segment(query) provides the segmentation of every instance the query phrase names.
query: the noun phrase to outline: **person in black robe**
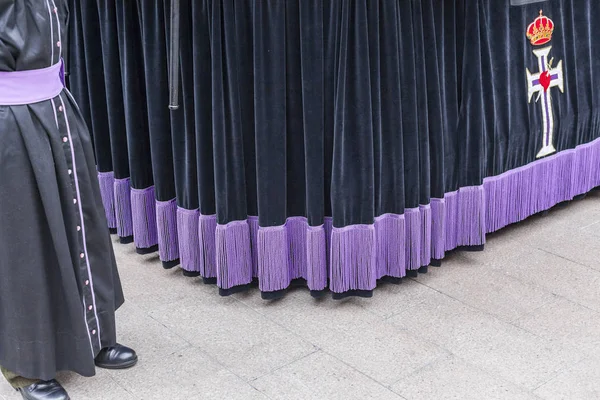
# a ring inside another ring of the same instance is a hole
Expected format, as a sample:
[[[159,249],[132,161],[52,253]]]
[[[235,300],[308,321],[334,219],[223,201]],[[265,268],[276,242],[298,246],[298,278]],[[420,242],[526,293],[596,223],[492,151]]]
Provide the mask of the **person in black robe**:
[[[101,198],[90,134],[76,103],[64,86],[63,54],[68,10],[67,0],[15,0],[0,2],[0,127],[2,142],[0,149],[0,304],[0,368],[9,382],[26,399],[69,399],[67,393],[54,379],[58,371],[72,371],[84,376],[94,376],[96,367],[118,369],[134,366],[138,359],[134,351],[116,343],[115,312],[124,300]]]

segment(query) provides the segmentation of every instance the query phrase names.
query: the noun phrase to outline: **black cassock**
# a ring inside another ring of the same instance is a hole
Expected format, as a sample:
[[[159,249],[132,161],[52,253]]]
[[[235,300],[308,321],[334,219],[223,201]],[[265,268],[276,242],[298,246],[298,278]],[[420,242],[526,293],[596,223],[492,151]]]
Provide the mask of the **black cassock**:
[[[91,138],[81,113],[68,91],[64,90],[51,99],[23,105],[0,105],[0,228],[0,365],[24,377],[43,379],[53,379],[57,371],[69,370],[88,377],[95,373],[94,358],[100,349],[115,344],[115,311],[123,302],[123,296],[102,204]],[[0,4],[0,90],[12,77],[6,72],[38,70],[59,64],[65,48],[68,8],[65,0],[16,0]],[[5,100],[2,104],[16,104]]]

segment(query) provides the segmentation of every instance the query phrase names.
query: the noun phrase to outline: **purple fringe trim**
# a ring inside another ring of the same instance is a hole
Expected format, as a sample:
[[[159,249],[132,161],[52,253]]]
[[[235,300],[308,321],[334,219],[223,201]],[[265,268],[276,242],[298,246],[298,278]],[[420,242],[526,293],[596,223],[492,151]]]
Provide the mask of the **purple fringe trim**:
[[[289,248],[289,269],[290,279],[307,278],[307,232],[309,228],[307,218],[303,217],[293,217],[287,219],[285,226]]]
[[[102,202],[104,207],[108,227],[111,229],[117,228],[117,222],[115,214],[114,195],[114,172],[99,172],[98,176]]]
[[[167,262],[177,260],[179,257],[179,245],[177,225],[177,207],[176,200],[173,199],[165,202],[156,201],[157,229],[159,249],[159,256],[162,261]]]
[[[307,261],[306,266],[307,268],[306,277],[308,288],[311,290],[319,291],[324,290],[327,286],[328,271],[327,252],[328,254],[327,247],[326,230],[324,225],[321,226],[309,227],[306,234],[306,257]]]
[[[157,221],[156,209],[155,190],[154,185],[145,189],[131,189],[131,196],[132,216],[134,241],[137,248],[148,248],[158,244]]]
[[[200,271],[203,278],[214,278],[217,276],[216,255],[216,234],[217,222],[216,215],[207,216],[200,214],[199,217],[199,225],[198,229],[199,245],[200,255],[199,253]]]
[[[123,179],[115,179],[114,184],[115,211],[117,230],[118,237],[128,237],[133,235],[133,227],[131,209],[130,178],[125,178]]]
[[[332,233],[331,248],[331,268],[330,287],[333,292],[342,293],[351,290],[370,290],[374,289],[376,285],[377,273],[375,255],[375,234],[373,225],[355,225],[342,228],[334,228]]]
[[[445,199],[431,199],[431,240],[431,244],[432,258],[440,260],[444,258],[446,249],[445,241],[446,237],[446,204]]]
[[[244,221],[235,221],[225,225],[217,224],[216,237],[217,271],[217,283],[220,288],[227,289],[237,286],[251,283],[253,270],[252,263],[251,237],[248,223],[245,219]]]
[[[286,225],[273,227],[260,227],[258,231],[258,251],[259,273],[259,282],[260,290],[264,292],[281,290],[287,288],[291,281],[289,264],[290,258],[289,245]]]
[[[534,162],[497,176],[486,178],[483,185],[486,199],[486,232],[493,232],[509,225],[523,220],[530,216],[550,208],[561,202],[571,200],[578,195],[583,194],[600,185],[600,139]]]
[[[432,247],[431,243],[432,233],[432,213],[430,205],[420,205],[419,209],[421,217],[421,249],[420,266],[427,266],[431,261],[431,253]]]
[[[253,216],[245,220],[218,226],[216,216],[204,216],[195,211],[176,209],[175,201],[156,203],[156,211],[161,259],[177,258],[177,238],[183,269],[199,271],[206,277],[217,277],[219,287],[226,289],[250,283],[253,277],[259,277],[261,291],[273,291],[286,288],[294,278],[306,278],[310,290],[324,290],[329,285],[331,290],[338,293],[350,290],[372,290],[377,279],[385,276],[404,277],[407,269],[414,270],[430,263],[431,258],[442,259],[446,252],[461,246],[484,245],[486,233],[495,231],[600,186],[600,139],[573,149],[562,152],[494,177],[486,178],[481,186],[465,187],[413,209],[406,209],[404,215],[388,214],[377,217],[372,225],[354,225],[334,229],[331,217],[326,217],[322,226],[309,226],[305,217],[290,217],[283,226],[259,228],[258,218]],[[129,179],[114,180],[114,199],[115,221],[120,236],[131,236],[134,226],[137,239],[144,227],[139,218],[151,228],[151,221],[143,220],[148,214],[148,201],[153,195],[153,189],[131,192],[136,223],[132,227]],[[109,210],[112,197],[108,191],[112,174],[106,172],[100,177],[105,208]]]
[[[406,275],[405,226],[405,215],[385,214],[375,219],[374,225],[375,229],[376,256],[377,274],[377,279],[387,276],[400,278]]]
[[[252,274],[253,278],[258,278],[259,275],[258,270],[258,238],[259,222],[257,216],[248,216],[248,223],[250,231],[251,248],[252,256]]]
[[[459,246],[473,246],[480,245],[485,243],[485,192],[483,186],[477,186],[475,187],[467,187],[459,189],[458,194],[459,212],[457,222],[457,240]]]
[[[419,208],[414,208],[412,209],[405,209],[405,250],[406,270],[413,270],[421,268],[422,248],[421,242],[422,236],[422,220],[421,213]]]
[[[326,236],[326,256],[327,256],[326,260],[327,266],[327,276],[330,276],[331,270],[331,247],[332,243],[333,221],[333,217],[324,217],[324,225]]]
[[[181,268],[187,271],[199,272],[201,263],[199,239],[199,210],[190,210],[179,207],[177,209],[177,226],[179,241],[179,249]]]

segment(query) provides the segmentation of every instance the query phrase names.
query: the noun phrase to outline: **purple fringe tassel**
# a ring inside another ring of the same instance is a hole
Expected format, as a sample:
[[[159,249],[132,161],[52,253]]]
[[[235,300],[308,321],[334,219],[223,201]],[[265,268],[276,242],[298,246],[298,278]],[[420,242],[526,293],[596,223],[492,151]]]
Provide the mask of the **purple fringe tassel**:
[[[258,238],[259,222],[257,216],[248,216],[248,223],[250,231],[251,248],[252,256],[252,274],[253,278],[258,278],[259,275],[258,270]]]
[[[235,221],[225,225],[217,224],[216,235],[217,277],[217,283],[220,288],[227,289],[237,286],[251,283],[253,271],[252,262],[251,238],[248,222],[244,220],[242,221]]]
[[[422,248],[421,242],[422,236],[422,231],[421,227],[422,223],[421,213],[419,208],[414,208],[412,209],[405,209],[405,248],[406,270],[413,270],[421,268]]]
[[[133,235],[133,227],[131,209],[130,178],[125,178],[123,179],[115,179],[114,184],[115,211],[117,230],[118,237],[128,237]]]
[[[332,233],[331,246],[331,268],[330,287],[333,292],[338,293],[342,293],[351,290],[372,290],[376,287],[377,272],[375,254],[375,234],[373,225],[355,225],[342,228],[334,228]]]
[[[431,201],[431,244],[432,258],[439,260],[444,259],[446,248],[445,242],[446,236],[446,204],[445,199],[437,199],[433,198]]]
[[[406,270],[405,231],[405,215],[385,214],[375,219],[376,264],[377,268],[377,279],[387,276],[401,278],[406,275]]]
[[[159,249],[159,256],[162,262],[167,262],[177,260],[179,257],[179,245],[177,225],[177,208],[176,199],[171,199],[173,200],[162,202],[156,201],[157,229]]]
[[[155,188],[152,186],[145,189],[131,189],[131,194],[132,216],[134,241],[137,248],[148,248],[158,244],[157,223],[156,209]]]
[[[204,216],[195,211],[176,209],[175,201],[156,203],[156,210],[161,260],[177,259],[177,240],[183,268],[200,272],[206,277],[217,277],[219,287],[226,289],[250,283],[253,277],[259,277],[261,291],[284,290],[294,278],[305,278],[311,290],[324,290],[329,285],[332,292],[341,293],[350,290],[372,290],[382,276],[405,277],[407,269],[414,270],[430,263],[431,258],[442,259],[446,252],[461,246],[477,246],[485,243],[485,235],[589,191],[600,184],[600,139],[572,150],[564,151],[497,176],[486,178],[481,186],[465,187],[413,209],[406,209],[404,215],[388,214],[377,217],[372,225],[354,225],[333,229],[332,217],[326,217],[322,226],[309,226],[305,217],[290,217],[282,227],[260,227],[256,216],[219,226],[215,216]],[[143,219],[149,214],[148,201],[154,195],[152,190],[131,192],[136,223],[132,228],[129,179],[114,180],[114,220],[120,236],[130,236],[135,228],[137,245],[143,225],[139,221],[152,225],[150,220]],[[104,173],[100,175],[103,200],[108,217],[112,199],[108,189],[111,185],[112,173]]]
[[[290,279],[307,278],[307,232],[309,228],[307,218],[303,217],[293,217],[287,219],[285,226],[288,241],[289,251],[289,269]]]
[[[307,241],[306,250],[306,257],[307,261],[306,265],[307,269],[306,276],[308,288],[311,290],[319,291],[324,290],[327,286],[328,269],[327,254],[327,247],[326,230],[323,224],[322,226],[308,227],[306,237]]]
[[[459,213],[457,223],[457,240],[459,246],[473,246],[480,245],[485,243],[485,192],[483,186],[477,186],[475,187],[469,187],[461,188],[458,192]]]
[[[208,216],[200,214],[199,217],[198,233],[199,241],[199,248],[200,252],[199,256],[201,276],[205,278],[216,278],[217,274],[216,257],[216,234],[217,222],[216,215],[212,215]]]
[[[108,227],[111,229],[117,228],[117,222],[115,214],[114,195],[114,172],[99,172],[98,176],[102,202],[104,207]]]
[[[331,269],[331,247],[332,243],[333,223],[333,217],[324,217],[324,225],[326,236],[326,251],[327,273],[330,277]]]
[[[259,282],[260,290],[264,292],[275,291],[284,289],[288,287],[291,281],[289,263],[290,265],[290,258],[289,245],[286,225],[272,227],[260,227],[258,231],[258,251],[259,273]]]
[[[483,185],[486,199],[486,232],[493,232],[514,223],[521,221],[534,214],[547,210],[561,202],[571,200],[578,195],[583,194],[600,185],[600,149],[600,138],[587,144],[581,145],[572,150],[564,151],[497,176],[486,178]]]
[[[427,266],[431,261],[431,253],[432,245],[431,247],[432,229],[432,214],[430,205],[420,205],[419,209],[421,217],[421,253],[420,266]]]
[[[199,272],[201,263],[200,259],[199,230],[199,210],[190,210],[179,207],[177,209],[177,227],[179,239],[179,249],[181,268],[187,271]]]

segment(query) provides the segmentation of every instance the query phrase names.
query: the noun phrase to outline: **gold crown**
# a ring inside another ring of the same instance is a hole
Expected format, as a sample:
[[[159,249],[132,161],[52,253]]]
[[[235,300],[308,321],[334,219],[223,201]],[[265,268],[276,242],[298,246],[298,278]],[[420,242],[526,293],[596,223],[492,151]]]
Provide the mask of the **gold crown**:
[[[540,10],[539,15],[529,26],[527,30],[527,37],[531,42],[532,45],[542,45],[548,42],[552,39],[552,35],[554,30],[554,25],[553,21],[549,18],[542,15],[542,10]]]

